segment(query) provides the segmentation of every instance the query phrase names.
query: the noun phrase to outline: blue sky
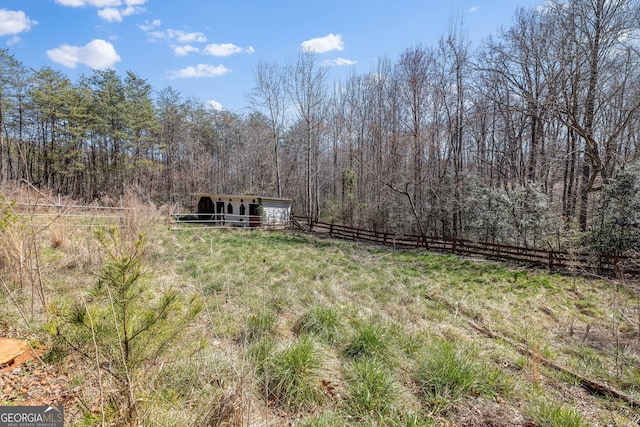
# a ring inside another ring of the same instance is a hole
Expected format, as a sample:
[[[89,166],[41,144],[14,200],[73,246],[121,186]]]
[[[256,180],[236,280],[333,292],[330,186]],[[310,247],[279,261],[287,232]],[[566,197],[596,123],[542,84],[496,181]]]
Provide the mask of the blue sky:
[[[5,48],[26,66],[37,69],[45,65],[61,71],[73,81],[94,69],[114,68],[121,75],[130,70],[145,79],[158,91],[170,85],[186,98],[192,97],[238,113],[248,105],[247,96],[254,84],[252,74],[259,61],[276,62],[283,65],[303,48],[315,50],[320,61],[330,66],[332,77],[339,78],[351,72],[367,73],[382,55],[394,61],[402,51],[417,44],[434,45],[447,31],[452,16],[461,16],[471,41],[476,44],[502,27],[510,27],[516,8],[537,6],[543,0],[326,0],[320,2],[300,0],[3,0],[0,4],[0,47]]]

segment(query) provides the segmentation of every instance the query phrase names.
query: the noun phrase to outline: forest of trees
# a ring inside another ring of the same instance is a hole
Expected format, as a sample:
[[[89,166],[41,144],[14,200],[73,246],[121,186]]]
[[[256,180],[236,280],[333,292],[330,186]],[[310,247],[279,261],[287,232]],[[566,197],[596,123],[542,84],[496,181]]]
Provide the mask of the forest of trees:
[[[472,49],[462,22],[454,22],[435,46],[409,46],[396,58],[381,57],[373,70],[336,81],[313,53],[302,51],[288,63],[259,62],[254,71],[254,88],[248,97],[249,112],[214,111],[198,99],[185,99],[171,87],[158,90],[133,71],[120,76],[113,70],[96,71],[73,82],[53,68],[27,69],[9,50],[0,50],[0,182],[26,182],[85,201],[117,197],[130,190],[159,204],[186,203],[191,192],[244,193],[293,198],[296,214],[379,230],[400,230],[447,237],[461,237],[529,245],[561,244],[563,234],[587,230],[594,221],[604,188],[638,159],[640,124],[640,4],[635,0],[554,0],[542,8],[517,10],[510,25]]]

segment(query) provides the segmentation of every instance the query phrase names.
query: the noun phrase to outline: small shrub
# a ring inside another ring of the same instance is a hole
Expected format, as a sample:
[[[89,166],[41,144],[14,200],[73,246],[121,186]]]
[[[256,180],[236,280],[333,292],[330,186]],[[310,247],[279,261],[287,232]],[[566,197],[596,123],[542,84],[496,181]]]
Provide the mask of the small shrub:
[[[530,414],[533,418],[539,427],[585,427],[588,425],[580,414],[573,408],[554,403],[543,401],[534,407]]]
[[[333,344],[341,339],[343,331],[343,327],[340,319],[339,314],[335,308],[317,305],[313,307],[298,320],[294,327],[294,331],[299,334],[310,334],[315,336],[320,340],[328,344]]]
[[[419,364],[416,376],[416,380],[427,402],[435,412],[446,411],[452,403],[466,396],[475,395],[493,396],[497,394],[498,387],[501,380],[501,372],[490,368],[478,360],[475,351],[462,351],[449,341],[439,340],[430,345],[426,352],[426,356]]]
[[[354,415],[363,418],[372,417],[381,419],[388,415],[393,406],[396,394],[393,375],[384,367],[380,361],[374,359],[365,358],[354,361],[346,380],[348,387],[348,396],[347,400],[350,412]]]
[[[304,337],[286,349],[273,355],[267,362],[262,377],[263,382],[267,384],[270,396],[286,407],[294,409],[307,408],[322,402],[324,395],[320,387],[321,355],[313,341],[309,337]]]
[[[113,381],[115,388],[109,397],[121,413],[120,424],[137,425],[140,400],[135,397],[144,389],[142,373],[157,365],[161,357],[169,352],[180,336],[196,318],[204,306],[197,295],[186,301],[175,289],[167,289],[157,297],[147,282],[143,267],[145,240],[141,234],[134,242],[127,242],[121,239],[116,228],[96,231],[96,237],[106,255],[95,286],[90,293],[90,303],[78,301],[60,309],[51,308],[53,315],[48,325],[48,331],[59,341],[55,344],[73,350],[105,371]]]
[[[347,357],[354,359],[365,357],[374,358],[372,357],[385,358],[389,357],[389,334],[386,328],[376,321],[369,321],[360,327],[351,340],[344,352]]]

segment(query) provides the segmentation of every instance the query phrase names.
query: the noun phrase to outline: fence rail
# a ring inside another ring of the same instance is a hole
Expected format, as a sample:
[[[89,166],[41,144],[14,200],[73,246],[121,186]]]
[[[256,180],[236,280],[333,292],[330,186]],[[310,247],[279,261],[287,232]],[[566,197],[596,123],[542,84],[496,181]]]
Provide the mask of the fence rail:
[[[626,275],[640,276],[640,270],[638,266],[640,260],[629,257],[610,255],[602,255],[598,256],[583,252],[574,252],[523,247],[459,239],[437,237],[400,234],[376,231],[323,222],[310,221],[305,217],[294,217],[293,225],[304,231],[328,235],[334,238],[379,244],[401,249],[421,249],[452,253],[460,255],[473,256],[480,256],[493,259],[513,261],[544,267],[553,270],[572,270],[620,276],[623,272]]]
[[[188,214],[169,214],[169,229],[174,230],[190,229],[189,225],[198,225],[213,226],[219,228],[234,228],[238,227],[243,228],[255,228],[257,227],[264,228],[264,219],[260,216],[252,216],[228,214],[213,214],[209,213],[205,214],[192,213]]]
[[[76,222],[67,226],[80,227],[92,227],[98,225],[108,225],[121,222],[126,218],[127,212],[132,209],[120,206],[107,206],[64,204],[60,202],[56,203],[20,203],[0,201],[0,208],[4,207],[10,209],[13,214],[19,217],[31,219],[33,221],[40,220],[41,224],[37,222],[31,225],[39,226],[47,222],[52,222],[59,218],[69,218],[77,220],[86,220],[83,222]]]

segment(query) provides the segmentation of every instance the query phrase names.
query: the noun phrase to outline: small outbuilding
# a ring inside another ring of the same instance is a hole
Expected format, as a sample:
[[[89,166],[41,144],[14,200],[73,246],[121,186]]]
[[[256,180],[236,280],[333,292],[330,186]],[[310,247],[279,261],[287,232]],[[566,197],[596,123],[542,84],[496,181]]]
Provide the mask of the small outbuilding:
[[[183,223],[199,223],[213,226],[224,227],[280,228],[288,226],[291,218],[291,199],[246,195],[227,195],[204,193],[193,193],[192,198],[192,205],[189,213],[179,213],[172,215],[172,222]]]

